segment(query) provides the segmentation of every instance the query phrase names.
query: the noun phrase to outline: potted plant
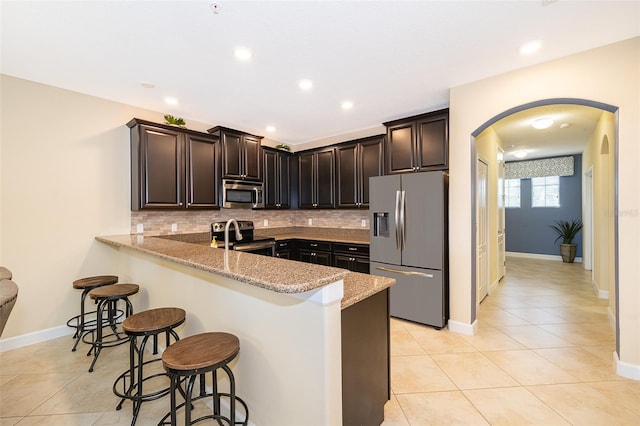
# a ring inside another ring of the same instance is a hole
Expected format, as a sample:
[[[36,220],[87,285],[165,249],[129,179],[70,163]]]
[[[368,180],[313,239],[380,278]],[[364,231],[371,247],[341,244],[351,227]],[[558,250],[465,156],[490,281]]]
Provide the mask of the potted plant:
[[[561,239],[560,250],[563,262],[568,263],[573,263],[576,255],[577,244],[573,244],[573,240],[577,234],[583,227],[582,221],[578,219],[575,219],[570,222],[562,220],[556,221],[556,225],[549,225],[558,235],[554,243]]]

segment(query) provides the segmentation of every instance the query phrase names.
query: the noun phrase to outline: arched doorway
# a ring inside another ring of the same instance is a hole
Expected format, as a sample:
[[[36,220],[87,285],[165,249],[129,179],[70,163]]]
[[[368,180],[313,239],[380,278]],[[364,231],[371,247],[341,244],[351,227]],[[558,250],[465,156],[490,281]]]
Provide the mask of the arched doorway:
[[[596,175],[599,180],[601,199],[600,209],[606,217],[600,218],[600,226],[596,227],[599,231],[594,231],[594,242],[591,247],[598,246],[598,237],[601,244],[607,238],[606,245],[609,252],[604,254],[600,253],[595,255],[600,255],[599,282],[609,282],[610,308],[612,319],[615,324],[616,338],[616,350],[619,354],[620,338],[618,312],[618,255],[617,250],[618,230],[617,216],[610,213],[617,210],[618,201],[616,188],[618,179],[617,166],[617,121],[615,117],[618,107],[589,100],[579,99],[556,98],[537,101],[517,106],[497,115],[483,124],[472,133],[471,142],[472,158],[476,158],[478,154],[477,140],[483,132],[502,120],[514,115],[541,107],[557,105],[581,105],[586,107],[595,108],[603,112],[608,112],[612,116],[609,136],[603,136],[607,142],[607,150],[603,152],[603,138],[598,138],[596,151],[599,157],[593,160],[598,164],[598,171]],[[476,236],[477,216],[476,196],[472,197],[474,204],[472,208],[472,262],[471,291],[473,300],[472,307],[472,319],[477,318],[477,271],[483,269],[478,266],[478,252]],[[472,165],[471,176],[475,178],[477,173],[475,161]],[[475,181],[471,188],[476,187]],[[609,144],[614,145],[612,150]]]

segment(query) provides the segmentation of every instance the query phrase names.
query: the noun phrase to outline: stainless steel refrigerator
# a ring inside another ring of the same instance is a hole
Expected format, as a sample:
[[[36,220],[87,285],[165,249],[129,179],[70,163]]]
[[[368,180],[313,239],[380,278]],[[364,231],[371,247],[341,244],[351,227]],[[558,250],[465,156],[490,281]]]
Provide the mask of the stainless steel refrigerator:
[[[390,288],[390,312],[392,316],[440,328],[446,326],[448,319],[448,240],[447,232],[448,173],[441,171],[424,172],[374,177],[370,178],[370,274],[396,278],[396,284]]]

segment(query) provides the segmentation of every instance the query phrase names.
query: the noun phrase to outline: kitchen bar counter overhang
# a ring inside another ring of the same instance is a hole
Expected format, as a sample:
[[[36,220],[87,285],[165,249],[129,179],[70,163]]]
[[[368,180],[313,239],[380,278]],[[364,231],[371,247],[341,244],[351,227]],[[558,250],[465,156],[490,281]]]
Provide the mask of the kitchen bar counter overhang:
[[[135,311],[164,306],[177,306],[187,310],[187,319],[179,335],[186,336],[205,331],[226,331],[237,335],[241,343],[240,355],[232,366],[236,377],[238,394],[248,402],[252,418],[251,423],[258,425],[330,425],[342,423],[342,405],[341,312],[389,288],[395,280],[354,273],[341,269],[231,251],[226,260],[224,250],[196,244],[138,235],[96,236],[97,240],[116,250],[112,252],[122,282],[131,281],[141,284],[141,293],[133,300]]]
[[[223,249],[212,249],[211,247],[158,237],[135,235],[116,235],[114,236],[97,236],[96,240],[115,247],[125,247],[180,264],[223,276],[279,293],[301,293],[317,289],[340,280],[344,281],[341,308],[344,309],[393,285],[395,280],[379,276],[356,273],[341,269],[319,265],[305,264],[275,257],[259,256],[249,253],[229,251],[227,260]],[[291,233],[287,238],[293,238]]]

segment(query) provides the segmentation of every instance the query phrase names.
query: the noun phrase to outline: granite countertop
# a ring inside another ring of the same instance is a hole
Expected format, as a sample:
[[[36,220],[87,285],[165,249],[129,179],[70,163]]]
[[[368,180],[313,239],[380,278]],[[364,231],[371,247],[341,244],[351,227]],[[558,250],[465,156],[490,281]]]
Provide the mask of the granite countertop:
[[[306,264],[301,269],[300,262],[230,250],[225,263],[225,251],[221,249],[214,249],[201,243],[194,234],[186,234],[182,236],[178,235],[159,237],[132,235],[98,236],[96,240],[109,245],[128,248],[194,268],[213,273],[279,293],[300,293],[316,289],[342,279],[344,280],[344,296],[341,304],[342,310],[393,285],[395,280],[383,277],[355,273],[342,269],[320,265]]]

